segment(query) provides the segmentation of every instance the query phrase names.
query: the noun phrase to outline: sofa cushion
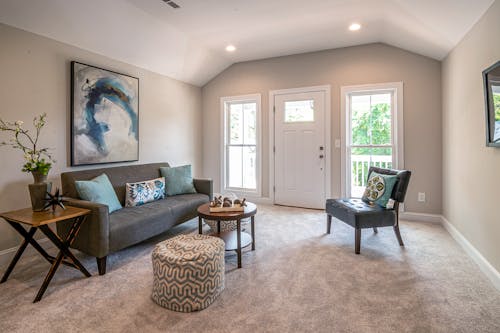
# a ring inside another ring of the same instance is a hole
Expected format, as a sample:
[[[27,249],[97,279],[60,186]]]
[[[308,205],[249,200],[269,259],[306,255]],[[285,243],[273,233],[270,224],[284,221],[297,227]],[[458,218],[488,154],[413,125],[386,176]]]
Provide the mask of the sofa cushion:
[[[184,195],[179,195],[133,207],[126,207],[109,216],[109,248],[111,252],[116,251],[140,242],[166,231],[175,225],[190,219],[196,217],[196,208],[202,204],[208,202],[208,196],[203,194],[188,194]]]
[[[99,176],[87,181],[76,181],[75,184],[78,194],[81,199],[106,205],[107,205],[109,209],[109,213],[111,213],[122,208],[122,207],[111,184],[107,175],[103,173]]]
[[[192,218],[197,216],[197,208],[201,205],[205,203],[209,202],[208,195],[196,193],[194,194],[184,194],[167,197],[166,201],[167,200],[172,210],[172,215],[175,220],[185,221]]]
[[[163,177],[154,179],[140,182],[126,184],[126,196],[125,207],[132,207],[142,205],[146,203],[162,199],[165,197],[165,178]]]
[[[166,183],[166,196],[172,196],[180,194],[185,194],[196,193],[196,190],[194,186],[193,181],[191,169],[191,165],[183,165],[185,166],[173,167],[161,167],[160,172],[163,177],[165,177]]]

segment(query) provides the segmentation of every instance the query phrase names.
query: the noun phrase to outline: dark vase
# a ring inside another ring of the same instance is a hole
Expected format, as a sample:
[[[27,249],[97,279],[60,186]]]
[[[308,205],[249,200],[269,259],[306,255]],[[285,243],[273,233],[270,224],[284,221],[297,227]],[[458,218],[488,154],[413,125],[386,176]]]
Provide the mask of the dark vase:
[[[34,179],[34,183],[28,185],[29,189],[30,196],[32,208],[33,211],[43,211],[46,201],[44,200],[48,198],[47,193],[51,191],[51,183],[46,183],[47,175],[43,175],[42,173],[36,171],[32,173]]]

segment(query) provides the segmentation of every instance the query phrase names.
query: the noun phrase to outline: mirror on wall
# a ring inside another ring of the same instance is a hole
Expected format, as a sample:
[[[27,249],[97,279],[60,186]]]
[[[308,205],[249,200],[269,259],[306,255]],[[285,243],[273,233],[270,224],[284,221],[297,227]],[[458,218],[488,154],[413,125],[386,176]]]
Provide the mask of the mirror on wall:
[[[486,146],[500,147],[500,61],[499,61],[483,71],[484,90],[485,94],[486,116]]]

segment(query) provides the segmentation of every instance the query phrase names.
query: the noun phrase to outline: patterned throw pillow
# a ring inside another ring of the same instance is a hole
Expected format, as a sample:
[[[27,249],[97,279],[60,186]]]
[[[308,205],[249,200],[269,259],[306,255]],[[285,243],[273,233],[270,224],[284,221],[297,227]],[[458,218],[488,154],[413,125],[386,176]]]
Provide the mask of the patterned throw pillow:
[[[132,207],[142,205],[146,203],[162,199],[165,197],[165,177],[155,179],[141,182],[131,183],[126,183],[126,196],[125,207]]]
[[[370,177],[368,180],[366,188],[362,198],[362,200],[366,202],[375,203],[385,208],[390,198],[395,184],[397,180],[397,175],[390,175],[380,174],[376,172],[371,172]]]

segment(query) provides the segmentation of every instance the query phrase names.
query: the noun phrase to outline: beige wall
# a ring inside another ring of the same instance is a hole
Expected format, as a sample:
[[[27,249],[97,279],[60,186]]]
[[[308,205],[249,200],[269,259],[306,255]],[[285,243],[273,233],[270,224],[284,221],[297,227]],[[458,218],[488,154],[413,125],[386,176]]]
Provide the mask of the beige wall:
[[[499,212],[500,166],[500,148],[485,147],[485,118],[484,95],[482,79],[482,71],[491,65],[500,60],[500,45],[498,35],[500,31],[500,1],[496,1],[485,14],[443,62],[443,205],[444,217],[500,272],[500,216]]]
[[[441,214],[441,206],[441,65],[438,61],[382,44],[366,45],[241,63],[231,66],[202,88],[203,100],[203,165],[204,175],[214,178],[215,190],[220,190],[220,136],[221,126],[220,97],[256,93],[260,93],[262,97],[263,153],[263,195],[268,196],[269,169],[268,130],[269,90],[322,85],[327,84],[331,85],[331,101],[332,141],[341,136],[340,111],[340,86],[404,81],[404,150],[405,167],[413,172],[412,178],[407,197],[406,210],[412,212]],[[332,148],[332,195],[337,198],[341,192],[341,153],[340,149]],[[427,202],[423,203],[417,202],[417,192],[426,192]]]
[[[140,88],[139,124],[140,142],[140,163],[167,161],[174,165],[193,163],[194,175],[201,175],[201,89],[175,80],[49,39],[0,24],[0,116],[7,120],[22,120],[29,124],[34,116],[46,112],[48,116],[48,123],[42,134],[43,144],[53,148],[53,155],[57,161],[48,178],[58,186],[60,173],[69,169],[69,157],[70,61],[75,60],[138,77]],[[0,212],[29,206],[29,198],[27,184],[32,182],[32,177],[20,171],[23,160],[22,154],[7,147],[0,147]],[[18,245],[18,237],[5,222],[0,222],[0,251]],[[0,140],[5,140],[6,136],[0,132]]]

